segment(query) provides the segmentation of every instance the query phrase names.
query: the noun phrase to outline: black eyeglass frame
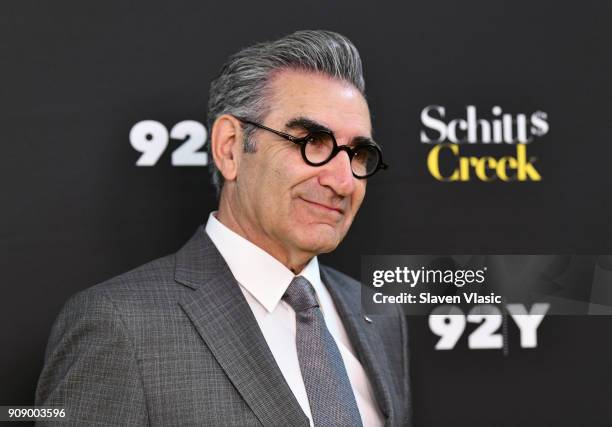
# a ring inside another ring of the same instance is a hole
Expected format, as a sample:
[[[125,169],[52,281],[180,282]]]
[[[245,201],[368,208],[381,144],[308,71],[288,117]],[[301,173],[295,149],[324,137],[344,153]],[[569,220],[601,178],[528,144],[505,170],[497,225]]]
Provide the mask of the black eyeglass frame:
[[[341,151],[347,152],[350,164],[354,156],[361,146],[371,147],[377,150],[379,156],[377,165],[371,173],[361,176],[356,175],[351,166],[351,171],[354,177],[358,179],[364,179],[372,176],[380,169],[386,169],[390,166],[383,162],[382,151],[376,143],[361,143],[352,148],[346,145],[339,146],[332,131],[331,132],[323,129],[315,131],[329,135],[332,140],[334,146],[328,158],[323,161],[315,163],[310,161],[306,155],[306,149],[307,141],[314,132],[309,132],[305,137],[296,137],[287,133],[273,129],[259,123],[241,117],[233,116],[243,123],[252,125],[256,127],[273,133],[293,143],[300,145],[300,149],[303,160],[310,166],[321,166],[329,162]]]

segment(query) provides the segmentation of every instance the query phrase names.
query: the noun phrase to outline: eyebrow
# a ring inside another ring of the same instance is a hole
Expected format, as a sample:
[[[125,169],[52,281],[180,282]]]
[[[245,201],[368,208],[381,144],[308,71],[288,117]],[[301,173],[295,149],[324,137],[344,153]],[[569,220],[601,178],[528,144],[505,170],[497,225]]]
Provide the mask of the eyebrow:
[[[327,127],[326,126],[308,118],[300,116],[289,120],[284,126],[288,129],[303,129],[309,132],[320,131],[324,131],[328,132],[333,133],[332,130]]]
[[[333,134],[333,131],[326,126],[313,120],[306,117],[301,116],[289,120],[285,125],[285,129],[303,129],[308,132],[325,131]],[[364,136],[357,136],[352,138],[350,145],[371,144],[376,144],[371,137]]]

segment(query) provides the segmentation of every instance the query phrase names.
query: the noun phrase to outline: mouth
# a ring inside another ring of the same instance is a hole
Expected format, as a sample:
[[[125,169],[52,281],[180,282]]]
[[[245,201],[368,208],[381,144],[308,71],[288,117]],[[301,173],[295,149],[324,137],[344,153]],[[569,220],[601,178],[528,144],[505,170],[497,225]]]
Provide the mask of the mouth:
[[[300,199],[309,204],[329,212],[335,212],[341,215],[344,214],[344,210],[339,207],[332,206],[309,200],[300,197]]]

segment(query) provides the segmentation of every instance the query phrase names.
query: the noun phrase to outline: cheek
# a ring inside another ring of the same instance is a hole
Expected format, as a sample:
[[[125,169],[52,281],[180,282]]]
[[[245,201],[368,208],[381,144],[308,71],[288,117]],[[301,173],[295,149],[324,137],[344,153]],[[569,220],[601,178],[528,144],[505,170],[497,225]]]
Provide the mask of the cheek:
[[[257,188],[258,196],[262,210],[260,214],[262,222],[266,223],[270,226],[277,224],[290,224],[292,220],[292,200],[291,189],[289,184],[291,179],[286,170],[280,167],[276,164],[265,164],[260,166],[265,172],[257,180]]]

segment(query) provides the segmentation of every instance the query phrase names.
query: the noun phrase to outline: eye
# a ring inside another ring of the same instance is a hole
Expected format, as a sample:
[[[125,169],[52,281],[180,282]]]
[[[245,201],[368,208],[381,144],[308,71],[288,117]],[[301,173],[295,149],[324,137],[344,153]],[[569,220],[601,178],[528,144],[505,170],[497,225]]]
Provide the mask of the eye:
[[[309,134],[307,139],[306,142],[311,145],[316,146],[326,145],[327,135],[322,133],[316,132],[318,133],[313,133]]]
[[[353,171],[357,176],[364,177],[376,171],[377,168],[380,161],[380,153],[373,145],[360,145],[355,148],[353,157],[351,161],[351,164]]]
[[[309,162],[316,164],[321,164],[327,161],[332,154],[333,153],[334,145],[333,137],[329,134],[324,132],[312,132],[307,137],[305,141],[304,153]]]
[[[354,153],[353,160],[362,163],[367,163],[370,158],[372,155],[372,151],[371,147],[365,146],[359,146],[355,148],[354,149]]]

